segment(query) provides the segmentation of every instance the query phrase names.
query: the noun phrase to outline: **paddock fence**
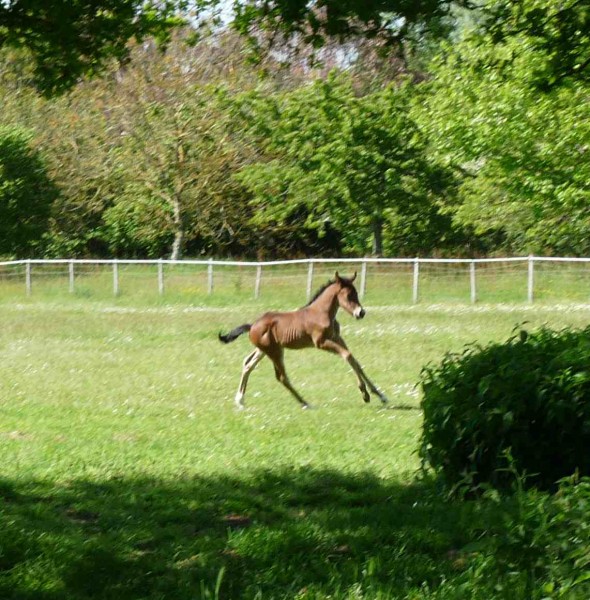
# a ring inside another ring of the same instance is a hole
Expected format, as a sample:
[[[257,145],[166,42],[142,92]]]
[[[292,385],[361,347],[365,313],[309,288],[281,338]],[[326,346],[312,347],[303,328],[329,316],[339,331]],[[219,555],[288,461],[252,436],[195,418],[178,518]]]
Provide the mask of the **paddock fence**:
[[[544,257],[529,256],[523,257],[473,259],[395,258],[319,258],[260,262],[209,260],[55,259],[31,259],[0,262],[0,296],[60,295],[65,292],[83,297],[178,297],[222,301],[267,298],[300,300],[309,299],[316,288],[334,276],[335,270],[346,277],[357,271],[356,285],[361,298],[374,304],[395,304],[433,302],[590,302],[590,258]]]

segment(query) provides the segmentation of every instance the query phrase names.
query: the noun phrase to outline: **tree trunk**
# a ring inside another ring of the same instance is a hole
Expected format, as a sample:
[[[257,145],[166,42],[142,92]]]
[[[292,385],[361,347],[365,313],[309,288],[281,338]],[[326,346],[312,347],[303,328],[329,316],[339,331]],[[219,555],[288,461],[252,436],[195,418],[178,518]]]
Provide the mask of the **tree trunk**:
[[[173,201],[173,214],[174,234],[174,238],[170,260],[179,260],[182,254],[184,238],[184,233],[181,213],[180,200],[176,197]]]
[[[179,260],[181,256],[184,234],[182,230],[183,229],[175,230],[173,245],[172,244],[171,260]]]
[[[382,240],[383,226],[384,222],[382,217],[378,216],[374,216],[372,222],[372,231],[373,235],[372,250],[372,254],[378,257],[383,255],[383,238]]]

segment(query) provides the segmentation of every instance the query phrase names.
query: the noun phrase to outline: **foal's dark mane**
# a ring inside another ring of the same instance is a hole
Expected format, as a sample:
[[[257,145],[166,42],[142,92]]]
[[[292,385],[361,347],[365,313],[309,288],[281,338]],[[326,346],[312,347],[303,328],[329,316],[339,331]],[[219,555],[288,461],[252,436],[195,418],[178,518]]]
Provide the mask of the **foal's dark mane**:
[[[306,307],[313,303],[328,287],[334,283],[335,283],[335,280],[330,280],[324,284],[315,292],[311,298],[304,306],[305,307]]]
[[[314,302],[330,285],[336,283],[336,279],[332,279],[327,282],[320,287],[314,294],[311,298],[303,307],[304,308],[308,306]],[[343,277],[339,277],[341,282],[344,286],[351,286],[353,285],[351,280]]]

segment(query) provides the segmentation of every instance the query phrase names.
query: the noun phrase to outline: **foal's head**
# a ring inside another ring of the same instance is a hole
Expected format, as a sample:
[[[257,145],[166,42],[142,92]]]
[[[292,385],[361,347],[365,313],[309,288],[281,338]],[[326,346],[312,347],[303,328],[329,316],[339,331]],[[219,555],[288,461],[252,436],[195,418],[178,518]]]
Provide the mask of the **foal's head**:
[[[350,279],[339,276],[338,272],[335,273],[335,279],[334,283],[338,284],[340,288],[337,295],[339,306],[357,319],[361,319],[365,316],[365,312],[360,303],[357,291],[353,283],[357,275],[355,270],[354,275]]]

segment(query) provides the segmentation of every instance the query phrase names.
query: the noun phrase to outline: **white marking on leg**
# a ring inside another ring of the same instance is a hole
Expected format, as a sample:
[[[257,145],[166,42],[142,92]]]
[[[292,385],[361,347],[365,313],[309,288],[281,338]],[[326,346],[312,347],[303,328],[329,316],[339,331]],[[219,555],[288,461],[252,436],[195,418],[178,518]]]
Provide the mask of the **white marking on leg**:
[[[247,356],[243,363],[243,370],[238,389],[235,398],[235,403],[239,411],[244,409],[244,398],[249,377],[251,373],[264,356],[262,351],[257,349]]]
[[[235,399],[235,403],[238,410],[244,410],[245,407],[243,402],[244,394],[239,391],[236,394]]]

